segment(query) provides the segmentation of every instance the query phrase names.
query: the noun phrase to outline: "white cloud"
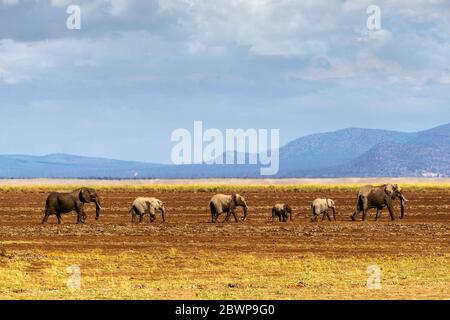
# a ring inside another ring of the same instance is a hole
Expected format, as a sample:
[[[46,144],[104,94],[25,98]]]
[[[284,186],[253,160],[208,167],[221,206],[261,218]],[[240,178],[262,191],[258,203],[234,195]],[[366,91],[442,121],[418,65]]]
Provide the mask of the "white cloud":
[[[286,76],[291,79],[300,79],[312,81],[335,81],[358,82],[363,80],[367,83],[379,82],[381,83],[385,82],[386,77],[400,75],[402,74],[402,68],[400,64],[394,61],[388,61],[382,60],[374,55],[369,51],[359,51],[354,60],[342,58],[323,57],[312,59],[308,67],[303,70],[288,73]]]
[[[127,0],[110,0],[110,3],[111,7],[110,11],[113,16],[118,16],[123,14],[126,13],[128,7],[127,2]]]
[[[331,12],[326,10],[334,6],[325,1],[305,1],[281,0],[277,1],[265,0],[204,1],[192,0],[179,1],[173,0],[159,0],[159,13],[175,17],[179,26],[191,40],[205,44],[218,42],[247,47],[250,52],[257,55],[282,56],[302,56],[310,54],[311,52],[318,53],[326,51],[327,43],[320,35],[336,28],[336,22]],[[321,23],[317,23],[320,18]]]
[[[150,1],[101,0],[79,1],[88,27],[74,37],[56,38],[26,42],[0,39],[0,80],[17,83],[38,77],[58,77],[57,70],[73,70],[104,67],[116,68],[124,61],[134,65],[151,66],[156,73],[165,74],[164,69],[174,61],[179,61],[180,71],[168,67],[178,80],[190,74],[216,74],[209,71],[224,62],[234,71],[233,78],[244,82],[253,76],[247,71],[240,73],[239,68],[246,63],[243,58],[257,65],[255,56],[285,61],[290,71],[276,63],[264,67],[272,70],[274,78],[287,74],[290,79],[306,79],[312,81],[344,81],[356,83],[373,82],[381,83],[387,79],[392,82],[422,84],[448,82],[447,75],[441,71],[450,64],[450,48],[446,18],[450,14],[445,9],[450,2],[436,0],[424,1],[413,0],[379,1],[382,12],[383,30],[369,31],[366,27],[366,8],[372,1],[347,1],[309,0],[305,1],[291,0],[160,0]],[[422,26],[417,30],[414,24],[418,21],[428,21],[425,12],[434,18],[433,24]],[[131,68],[128,77],[135,79],[155,79],[154,75],[130,74],[135,70]],[[51,0],[52,5],[58,7],[67,5],[71,0]],[[187,65],[182,62],[192,58],[198,65]],[[329,66],[317,64],[320,59],[327,62]],[[198,70],[186,70],[198,66]]]
[[[439,80],[441,84],[443,84],[450,85],[450,72],[443,72],[441,75]]]
[[[74,1],[68,0],[51,0],[51,5],[57,7],[62,7],[67,6],[74,3],[72,2]]]
[[[1,0],[1,4],[8,5],[17,5],[19,4],[19,0]]]

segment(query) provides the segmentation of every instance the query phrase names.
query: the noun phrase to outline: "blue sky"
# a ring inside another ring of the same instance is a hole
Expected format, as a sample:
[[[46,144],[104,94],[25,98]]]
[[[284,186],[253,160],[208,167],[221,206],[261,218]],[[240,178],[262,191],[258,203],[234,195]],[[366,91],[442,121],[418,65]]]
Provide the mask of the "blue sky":
[[[415,131],[450,122],[450,0],[395,0],[389,1],[295,0],[166,0],[154,1],[95,0],[91,1],[41,0],[0,0],[0,154],[30,154],[67,153],[152,162],[169,162],[171,146],[170,133],[177,128],[193,128],[193,120],[203,120],[205,128],[280,128],[282,144],[306,134],[335,130],[347,127],[360,127]],[[81,8],[81,30],[68,30],[66,7],[77,3]],[[368,30],[366,9],[373,3],[381,8],[381,30]]]

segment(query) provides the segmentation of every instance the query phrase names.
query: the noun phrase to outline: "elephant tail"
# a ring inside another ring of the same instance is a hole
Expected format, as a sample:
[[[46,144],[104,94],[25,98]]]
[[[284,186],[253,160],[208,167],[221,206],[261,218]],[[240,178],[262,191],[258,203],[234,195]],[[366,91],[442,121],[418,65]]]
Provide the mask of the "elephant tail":
[[[362,211],[362,201],[361,196],[359,193],[356,200],[355,209],[355,211],[351,214],[351,218],[354,222],[356,219],[356,215],[357,217],[358,213]]]

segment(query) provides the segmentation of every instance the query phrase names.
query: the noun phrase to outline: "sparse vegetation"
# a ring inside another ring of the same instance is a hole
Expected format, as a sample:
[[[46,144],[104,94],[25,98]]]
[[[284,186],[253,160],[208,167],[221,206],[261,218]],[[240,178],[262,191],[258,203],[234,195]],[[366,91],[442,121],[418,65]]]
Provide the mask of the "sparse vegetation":
[[[220,255],[203,252],[186,255],[174,249],[158,254],[130,251],[112,255],[98,250],[74,253],[60,252],[28,252],[14,253],[8,258],[0,257],[0,299],[318,299],[352,299],[369,298],[390,299],[397,298],[408,299],[449,298],[448,287],[450,283],[450,275],[448,268],[449,256],[430,256],[418,258],[381,256],[377,258],[327,258],[310,255],[282,258],[264,257],[247,254]],[[367,277],[366,272],[368,265],[378,264],[382,271],[382,290],[369,290],[366,285]],[[66,284],[68,276],[66,268],[73,265],[79,266],[81,271],[81,290],[68,289]]]
[[[234,185],[230,184],[159,184],[137,185],[133,184],[97,185],[82,184],[64,185],[55,184],[29,185],[0,185],[0,192],[19,191],[45,191],[56,190],[65,191],[72,190],[83,187],[94,187],[98,190],[107,191],[121,191],[166,192],[242,192],[265,192],[269,191],[284,192],[321,192],[344,191],[357,191],[363,184],[352,183],[354,184],[238,184]],[[401,184],[403,190],[410,191],[433,190],[450,190],[450,183],[420,183],[418,184],[406,183]]]

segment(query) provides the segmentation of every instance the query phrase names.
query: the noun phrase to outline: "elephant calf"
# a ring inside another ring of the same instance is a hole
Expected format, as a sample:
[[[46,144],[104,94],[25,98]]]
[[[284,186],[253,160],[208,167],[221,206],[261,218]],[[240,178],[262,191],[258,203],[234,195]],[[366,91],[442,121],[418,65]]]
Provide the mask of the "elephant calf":
[[[139,215],[139,222],[142,222],[145,214],[149,214],[149,218],[150,222],[154,222],[156,219],[156,211],[160,211],[162,215],[163,222],[165,222],[165,212],[166,210],[164,204],[161,200],[155,198],[149,197],[140,197],[135,199],[130,210],[132,217],[132,222],[135,222],[135,217]]]
[[[274,221],[276,216],[278,217],[279,221],[287,222],[288,218],[289,217],[291,221],[293,220],[292,217],[293,216],[292,212],[292,208],[287,204],[276,204],[272,209],[272,221]]]
[[[312,210],[312,214],[311,221],[313,222],[317,222],[317,219],[320,214],[323,214],[322,221],[324,221],[326,216],[330,222],[331,220],[328,210],[332,208],[334,221],[336,221],[336,208],[335,203],[333,200],[329,199],[317,199],[312,202],[311,208]]]

